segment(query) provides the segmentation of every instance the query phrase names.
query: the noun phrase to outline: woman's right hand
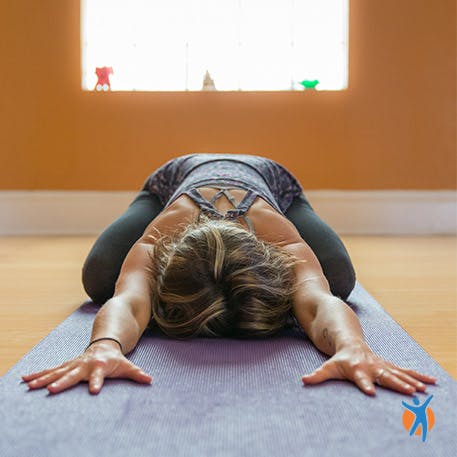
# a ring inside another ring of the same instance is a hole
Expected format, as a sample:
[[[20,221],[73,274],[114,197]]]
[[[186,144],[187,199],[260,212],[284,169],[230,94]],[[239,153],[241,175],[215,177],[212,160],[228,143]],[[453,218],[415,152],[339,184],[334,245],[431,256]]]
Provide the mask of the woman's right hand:
[[[89,385],[89,392],[92,394],[98,394],[102,388],[105,378],[124,378],[131,379],[139,383],[151,383],[152,377],[128,360],[122,353],[117,343],[109,340],[102,340],[93,344],[83,353],[76,358],[68,361],[59,366],[22,376],[23,380],[28,383],[29,389],[37,389],[47,386],[48,391],[54,394],[62,391],[82,381],[88,381]]]

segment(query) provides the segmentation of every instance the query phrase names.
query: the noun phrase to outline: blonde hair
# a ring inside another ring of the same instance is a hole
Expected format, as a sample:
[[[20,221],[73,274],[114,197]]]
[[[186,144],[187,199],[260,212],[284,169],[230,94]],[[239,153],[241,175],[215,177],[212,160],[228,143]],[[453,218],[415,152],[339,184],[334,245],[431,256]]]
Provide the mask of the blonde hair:
[[[271,336],[285,327],[292,307],[292,298],[296,288],[294,266],[298,261],[294,256],[274,245],[260,240],[236,223],[225,220],[215,220],[201,214],[198,220],[179,233],[155,238],[153,248],[148,267],[151,285],[152,320],[167,335],[181,340],[199,335],[242,338]]]

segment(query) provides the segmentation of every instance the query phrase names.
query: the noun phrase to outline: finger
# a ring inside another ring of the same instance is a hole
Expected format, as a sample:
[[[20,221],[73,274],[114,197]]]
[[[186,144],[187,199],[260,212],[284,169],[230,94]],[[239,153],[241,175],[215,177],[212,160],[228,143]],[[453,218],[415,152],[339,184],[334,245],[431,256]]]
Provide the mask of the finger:
[[[62,376],[60,379],[52,383],[47,386],[49,392],[54,394],[62,391],[80,382],[83,378],[80,367],[76,367]]]
[[[384,387],[407,394],[412,394],[416,391],[415,387],[414,387],[398,378],[398,377],[389,371],[385,370],[381,376],[376,377],[376,383],[381,386]]]
[[[400,370],[417,379],[425,383],[429,383],[433,384],[436,383],[437,379],[436,377],[423,374],[411,369],[402,367],[399,367],[394,364],[390,362],[387,362],[390,368],[396,369],[400,369]]]
[[[152,379],[152,377],[146,373],[140,368],[135,366],[136,365],[133,365],[129,367],[129,368],[125,373],[124,375],[125,377],[133,380],[140,383],[151,383]]]
[[[376,391],[373,383],[367,374],[366,374],[362,371],[359,370],[355,372],[353,376],[353,380],[357,386],[358,386],[361,391],[369,395],[374,395]]]
[[[59,378],[70,369],[67,367],[63,368],[57,369],[45,375],[35,379],[28,382],[28,385],[30,389],[35,389],[40,388],[54,381]]]
[[[437,380],[437,378],[432,376],[430,376],[423,374],[411,369],[405,369],[403,368],[402,370],[413,377],[425,383],[431,384],[435,384]]]
[[[389,370],[394,374],[400,379],[413,386],[418,390],[424,392],[426,391],[426,385],[420,381],[407,374],[403,372],[399,369],[395,369],[393,368]]]
[[[67,365],[71,361],[67,361],[67,362],[55,367],[47,369],[37,372],[31,373],[27,375],[23,375],[21,376],[24,381],[27,382],[31,380],[46,374],[55,370],[63,367]]]
[[[104,375],[105,375],[103,367],[99,366],[95,368],[94,369],[91,374],[89,380],[89,392],[92,394],[98,394],[102,388],[104,383]]]
[[[303,375],[301,378],[304,384],[317,384],[329,379],[336,378],[332,373],[331,369],[327,365],[323,364],[320,368],[317,369],[313,372],[307,375]]]

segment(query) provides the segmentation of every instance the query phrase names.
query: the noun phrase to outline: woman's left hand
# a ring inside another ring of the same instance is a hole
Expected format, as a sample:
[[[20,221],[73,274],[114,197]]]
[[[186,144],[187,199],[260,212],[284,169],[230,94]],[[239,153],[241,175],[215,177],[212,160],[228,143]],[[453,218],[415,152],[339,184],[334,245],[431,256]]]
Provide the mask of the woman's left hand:
[[[369,395],[375,395],[375,390],[374,383],[386,388],[403,393],[412,395],[417,391],[425,392],[426,388],[425,383],[433,384],[436,382],[436,378],[422,374],[411,369],[399,367],[392,363],[385,360],[373,353],[366,343],[358,343],[343,347],[311,374],[302,376],[302,380],[305,385],[312,384],[317,384],[329,379],[347,379],[355,383],[359,388],[363,392]]]

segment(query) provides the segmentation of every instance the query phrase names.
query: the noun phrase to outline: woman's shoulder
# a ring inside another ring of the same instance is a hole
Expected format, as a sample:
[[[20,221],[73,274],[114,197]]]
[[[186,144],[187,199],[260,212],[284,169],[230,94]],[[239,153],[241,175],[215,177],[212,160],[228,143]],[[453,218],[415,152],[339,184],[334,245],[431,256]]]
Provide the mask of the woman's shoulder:
[[[171,234],[183,229],[190,223],[195,221],[198,216],[199,212],[198,208],[193,203],[189,197],[183,194],[179,197],[165,209],[155,218],[151,222],[144,231],[143,236],[151,235],[155,236],[159,233],[163,235]]]
[[[257,237],[261,240],[275,244],[280,247],[296,243],[302,242],[303,240],[295,226],[287,218],[266,202],[258,198],[257,201],[251,207],[248,214],[254,226]]]

